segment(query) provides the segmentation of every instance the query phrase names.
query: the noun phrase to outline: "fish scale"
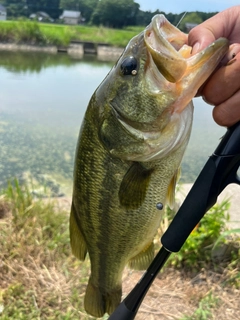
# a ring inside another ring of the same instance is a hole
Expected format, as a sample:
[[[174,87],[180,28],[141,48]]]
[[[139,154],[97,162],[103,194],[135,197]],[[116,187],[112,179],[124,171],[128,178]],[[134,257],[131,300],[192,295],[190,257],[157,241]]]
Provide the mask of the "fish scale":
[[[106,313],[111,314],[120,302],[122,293],[122,273],[126,264],[135,269],[146,269],[154,257],[154,249],[153,240],[159,226],[164,210],[158,210],[160,202],[164,207],[166,203],[172,204],[181,161],[190,136],[193,112],[191,100],[199,88],[215,68],[227,50],[229,45],[226,39],[220,39],[196,55],[190,56],[190,49],[186,48],[187,36],[169,23],[163,15],[157,15],[145,30],[131,40],[119,60],[96,90],[89,103],[81,128],[76,150],[72,207],[70,218],[70,237],[73,254],[83,261],[88,251],[90,257],[91,271],[84,300],[84,305],[86,312],[96,317],[101,317]]]

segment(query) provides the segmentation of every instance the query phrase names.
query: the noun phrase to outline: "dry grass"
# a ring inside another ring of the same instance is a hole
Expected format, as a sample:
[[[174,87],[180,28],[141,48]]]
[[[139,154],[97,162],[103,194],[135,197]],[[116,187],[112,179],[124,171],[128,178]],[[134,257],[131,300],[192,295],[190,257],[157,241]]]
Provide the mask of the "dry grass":
[[[82,297],[84,292],[89,270],[89,264],[84,264],[81,269],[81,263],[72,257],[69,246],[68,225],[68,217],[66,212],[56,212],[52,203],[45,204],[36,202],[30,204],[24,214],[25,220],[19,211],[13,214],[9,213],[10,204],[2,199],[0,209],[2,213],[0,223],[1,234],[0,237],[1,248],[0,257],[0,304],[4,309],[1,316],[1,319],[84,319],[89,319],[83,314]]]
[[[82,263],[77,261],[71,254],[69,245],[68,222],[68,213],[52,202],[34,201],[29,194],[20,193],[12,188],[6,197],[0,197],[0,243],[1,247],[0,256],[0,311],[0,319],[5,320],[11,319],[16,320],[87,319],[95,319],[85,314],[83,307],[83,298],[89,274],[89,262]],[[228,280],[239,276],[239,263],[235,269],[223,268],[216,271],[210,267],[194,274],[186,271],[167,268],[156,279],[143,302],[136,319],[176,319],[187,320],[194,319],[198,320],[211,319],[240,319],[240,290]],[[141,277],[142,273],[126,269],[123,281],[123,288],[125,296]],[[66,210],[69,203],[61,199],[65,206]]]
[[[240,290],[230,286],[226,286],[226,282],[228,275],[204,269],[195,275],[190,275],[183,271],[178,271],[174,269],[165,269],[154,282],[142,304],[136,317],[136,320],[146,320],[144,319],[156,320],[195,319],[201,320],[205,319],[201,314],[202,310],[209,313],[206,319],[226,320],[227,319],[240,319]],[[125,275],[124,288],[124,293],[128,292],[139,279],[141,275],[139,272],[132,272]],[[196,310],[200,310],[196,316]]]

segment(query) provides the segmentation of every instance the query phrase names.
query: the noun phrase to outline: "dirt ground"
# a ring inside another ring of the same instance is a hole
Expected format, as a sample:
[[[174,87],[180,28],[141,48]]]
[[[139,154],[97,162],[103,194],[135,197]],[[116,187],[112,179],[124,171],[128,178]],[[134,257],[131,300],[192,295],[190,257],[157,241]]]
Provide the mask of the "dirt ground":
[[[135,319],[138,320],[159,320],[194,319],[201,320],[208,319],[225,320],[240,319],[240,290],[234,288],[230,286],[224,286],[225,275],[217,273],[212,270],[203,270],[199,273],[193,276],[187,275],[182,272],[169,269],[167,269],[156,278],[144,300]],[[130,290],[139,280],[142,274],[141,272],[133,272],[129,271],[124,275],[123,286],[125,296]],[[197,316],[196,309],[199,309]],[[203,316],[205,311],[206,317]]]

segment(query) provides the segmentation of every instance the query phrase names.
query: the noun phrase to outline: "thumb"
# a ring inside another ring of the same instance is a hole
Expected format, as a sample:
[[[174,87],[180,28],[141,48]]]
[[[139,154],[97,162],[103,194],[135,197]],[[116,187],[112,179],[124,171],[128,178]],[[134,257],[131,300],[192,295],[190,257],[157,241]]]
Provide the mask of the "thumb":
[[[189,34],[188,41],[188,45],[193,47],[192,53],[195,53],[203,49],[218,38],[223,37],[227,38],[231,44],[240,42],[239,28],[240,22],[240,6],[238,5],[225,10],[221,12],[210,18],[191,30]]]
[[[192,47],[192,54],[194,54],[202,50],[208,46],[210,44],[216,40],[215,36],[214,36],[213,32],[201,25],[199,25],[191,30],[189,33],[188,40],[188,45]]]

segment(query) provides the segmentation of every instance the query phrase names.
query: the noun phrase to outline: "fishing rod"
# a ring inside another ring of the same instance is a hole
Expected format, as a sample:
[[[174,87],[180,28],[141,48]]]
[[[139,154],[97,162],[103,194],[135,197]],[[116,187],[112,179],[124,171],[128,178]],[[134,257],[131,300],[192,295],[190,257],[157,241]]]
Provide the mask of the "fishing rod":
[[[228,129],[215,151],[209,158],[192,187],[186,198],[166,231],[161,238],[162,247],[145,273],[140,280],[128,295],[119,305],[109,318],[109,320],[130,320],[134,319],[142,302],[152,283],[164,265],[171,253],[179,251],[192,231],[202,218],[207,211],[217,202],[217,198],[227,185],[233,183],[240,185],[240,180],[237,173],[240,165],[240,122]]]

